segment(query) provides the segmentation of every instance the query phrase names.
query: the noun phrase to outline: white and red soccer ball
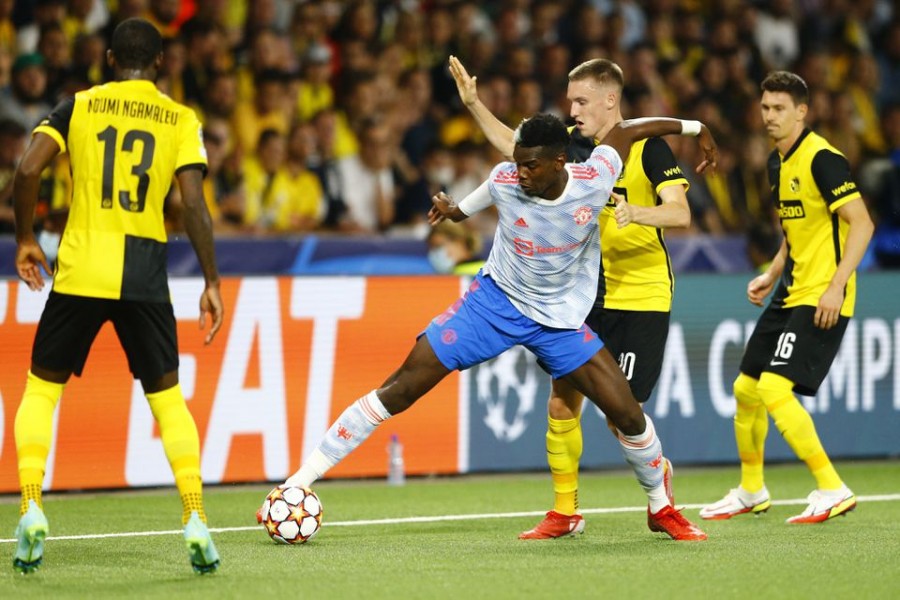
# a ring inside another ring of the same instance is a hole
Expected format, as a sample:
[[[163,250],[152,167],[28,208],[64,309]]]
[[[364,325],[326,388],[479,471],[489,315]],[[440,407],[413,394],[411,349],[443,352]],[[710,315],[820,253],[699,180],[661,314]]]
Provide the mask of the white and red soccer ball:
[[[288,544],[302,544],[313,538],[318,532],[321,526],[323,510],[318,496],[311,489],[279,486],[270,491],[256,516],[274,542]]]

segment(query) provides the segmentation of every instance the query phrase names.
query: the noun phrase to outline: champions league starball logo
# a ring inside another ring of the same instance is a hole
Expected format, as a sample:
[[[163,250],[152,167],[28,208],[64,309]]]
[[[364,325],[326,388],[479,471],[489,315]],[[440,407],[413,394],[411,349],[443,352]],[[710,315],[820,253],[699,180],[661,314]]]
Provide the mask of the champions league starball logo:
[[[475,378],[478,404],[485,407],[484,423],[500,441],[513,442],[523,435],[528,426],[527,417],[534,410],[539,376],[536,357],[522,347],[514,347],[492,360],[484,363],[476,367]]]

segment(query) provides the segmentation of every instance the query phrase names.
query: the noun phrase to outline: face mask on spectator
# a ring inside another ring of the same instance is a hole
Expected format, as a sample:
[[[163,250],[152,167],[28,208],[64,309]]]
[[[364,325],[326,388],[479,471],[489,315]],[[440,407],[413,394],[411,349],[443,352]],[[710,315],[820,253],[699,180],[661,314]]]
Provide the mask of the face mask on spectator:
[[[433,168],[428,171],[428,179],[432,182],[446,188],[448,186],[452,183],[455,175],[454,168],[451,166],[440,166],[442,167]]]
[[[428,251],[428,260],[436,272],[446,274],[452,273],[455,266],[455,262],[449,255],[445,247],[439,246]]]

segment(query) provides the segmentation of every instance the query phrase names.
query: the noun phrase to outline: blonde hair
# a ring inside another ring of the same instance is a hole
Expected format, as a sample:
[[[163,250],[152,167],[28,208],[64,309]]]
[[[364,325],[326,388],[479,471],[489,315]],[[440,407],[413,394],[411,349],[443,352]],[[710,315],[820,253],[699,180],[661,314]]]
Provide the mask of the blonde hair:
[[[590,78],[595,80],[601,85],[611,84],[616,86],[621,91],[624,87],[624,74],[621,68],[614,62],[610,60],[601,58],[595,58],[583,62],[571,70],[568,75],[569,81],[579,81]]]

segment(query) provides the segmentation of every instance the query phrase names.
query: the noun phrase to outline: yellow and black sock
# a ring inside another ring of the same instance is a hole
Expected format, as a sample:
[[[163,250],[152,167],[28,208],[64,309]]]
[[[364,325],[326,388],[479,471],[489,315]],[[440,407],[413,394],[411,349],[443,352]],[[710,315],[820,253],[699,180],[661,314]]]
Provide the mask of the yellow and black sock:
[[[179,384],[166,390],[146,395],[152,412],[159,426],[162,442],[169,462],[172,469],[183,506],[183,523],[187,523],[192,511],[196,511],[203,522],[207,522],[203,504],[200,468],[200,458],[199,437],[194,419],[188,410]]]
[[[734,389],[737,405],[734,421],[735,437],[741,465],[741,488],[752,493],[760,491],[764,485],[763,471],[765,442],[768,429],[768,412],[757,390],[758,381],[742,372],[734,382]]]
[[[578,469],[583,447],[582,434],[579,417],[571,419],[558,420],[548,416],[548,429],[546,437],[546,443],[548,462],[551,472],[555,496],[554,505],[554,510],[559,513],[567,515],[574,515],[578,509]]]
[[[812,418],[793,394],[793,383],[784,377],[770,373],[763,373],[757,386],[757,390],[780,432],[798,457],[805,462],[816,480],[818,488],[822,490],[835,490],[840,488],[843,484],[819,440]]]
[[[65,385],[49,382],[36,376],[29,371],[23,397],[15,418],[14,431],[18,460],[18,466],[21,494],[20,514],[27,512],[29,501],[34,500],[38,506],[42,508],[42,485],[52,439],[53,417],[54,412]]]

